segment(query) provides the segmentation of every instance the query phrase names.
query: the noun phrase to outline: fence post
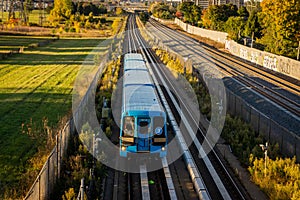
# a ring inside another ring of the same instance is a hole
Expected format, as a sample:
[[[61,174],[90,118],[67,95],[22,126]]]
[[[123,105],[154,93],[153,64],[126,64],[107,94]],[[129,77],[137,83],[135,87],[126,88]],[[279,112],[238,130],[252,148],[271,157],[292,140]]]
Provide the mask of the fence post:
[[[38,182],[38,191],[39,189],[38,196],[39,200],[42,198],[40,197],[41,195],[40,189],[41,191],[40,187],[41,189],[41,177],[39,174],[38,180],[39,184]]]
[[[59,177],[59,167],[60,169],[59,162],[59,145],[58,147],[59,144],[58,135],[56,135],[56,170],[57,168],[56,177],[56,181]],[[59,133],[60,136],[61,132],[61,130]]]
[[[82,178],[81,181],[80,192],[81,196],[81,200],[84,200],[84,178]]]
[[[50,186],[49,182],[50,184],[49,178],[50,180],[49,176],[50,178],[50,162],[51,158],[47,160],[48,164],[47,169],[47,193],[46,191],[47,196],[46,199],[49,199]]]

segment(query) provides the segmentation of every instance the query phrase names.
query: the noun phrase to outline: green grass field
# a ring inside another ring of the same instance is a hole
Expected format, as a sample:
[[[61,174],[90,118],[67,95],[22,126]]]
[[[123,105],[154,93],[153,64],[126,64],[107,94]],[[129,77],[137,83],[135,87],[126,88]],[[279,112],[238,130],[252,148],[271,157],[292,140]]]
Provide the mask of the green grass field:
[[[53,38],[49,37],[42,37],[24,36],[6,36],[0,35],[0,52],[5,52],[11,50],[15,50],[21,47],[26,47],[31,44],[33,44],[51,39]]]
[[[43,131],[43,119],[47,118],[49,127],[55,128],[61,118],[67,114],[71,109],[73,84],[81,64],[90,53],[102,40],[98,39],[61,39],[45,46],[26,51],[22,54],[14,55],[5,60],[0,60],[0,160],[0,184],[16,186],[22,174],[28,170],[28,159],[32,157],[37,151],[38,147],[36,142],[37,140],[36,136]],[[26,39],[11,37],[11,41],[5,44],[14,44],[18,45],[26,43]],[[104,44],[97,47],[97,51],[105,51],[107,45]],[[36,42],[38,40],[43,40],[44,38],[39,39],[32,37],[28,43]],[[0,40],[3,45],[2,37]],[[35,137],[29,136],[34,134]]]

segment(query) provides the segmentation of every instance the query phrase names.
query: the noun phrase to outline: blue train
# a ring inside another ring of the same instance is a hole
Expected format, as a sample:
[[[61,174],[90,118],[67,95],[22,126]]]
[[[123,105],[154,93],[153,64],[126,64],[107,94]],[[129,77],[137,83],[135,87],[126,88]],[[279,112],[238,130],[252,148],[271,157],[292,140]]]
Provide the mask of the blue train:
[[[159,154],[160,158],[166,156],[167,148],[167,138],[166,115],[156,92],[155,86],[141,54],[134,53],[130,53],[124,55],[124,68],[122,110],[121,118],[120,139],[120,156],[127,157],[127,153],[144,153]]]

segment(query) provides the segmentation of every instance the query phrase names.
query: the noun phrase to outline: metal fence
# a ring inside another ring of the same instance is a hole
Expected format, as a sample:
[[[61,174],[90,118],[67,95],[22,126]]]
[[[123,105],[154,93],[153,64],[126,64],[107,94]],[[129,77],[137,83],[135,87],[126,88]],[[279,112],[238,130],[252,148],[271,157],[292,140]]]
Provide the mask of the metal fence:
[[[63,129],[58,132],[56,140],[56,144],[49,156],[42,169],[24,199],[27,200],[41,200],[50,199],[51,194],[57,181],[60,177],[62,166],[62,161],[64,157],[66,157],[69,139],[71,134],[77,133],[76,132],[75,121],[77,122],[81,120],[80,117],[81,116],[79,112],[88,104],[89,100],[95,98],[94,94],[95,92],[95,84],[97,84],[98,79],[101,74],[104,70],[102,67],[99,67],[98,71],[94,75],[90,85],[87,90],[85,94],[80,102],[77,110],[73,113],[73,117],[67,122]],[[122,43],[125,36],[121,33],[114,37],[106,53],[102,58],[101,62],[99,66],[105,66],[108,61],[116,58],[122,51]]]
[[[60,178],[60,174],[62,159],[66,155],[68,144],[69,137],[71,133],[71,131],[75,129],[72,126],[72,119],[71,119],[58,134],[56,137],[56,144],[49,156],[47,160],[39,174],[26,196],[25,199],[32,199],[36,200],[45,199],[49,198],[51,191],[53,191],[54,185],[59,178]]]
[[[256,109],[248,103],[246,101],[229,90],[227,90],[227,95],[228,101],[227,110],[230,114],[235,116],[239,116],[245,121],[251,124],[255,131],[256,132],[264,136],[264,138],[272,143],[278,143],[281,153],[288,156],[296,156],[299,163],[300,159],[300,137],[296,134],[287,129]]]

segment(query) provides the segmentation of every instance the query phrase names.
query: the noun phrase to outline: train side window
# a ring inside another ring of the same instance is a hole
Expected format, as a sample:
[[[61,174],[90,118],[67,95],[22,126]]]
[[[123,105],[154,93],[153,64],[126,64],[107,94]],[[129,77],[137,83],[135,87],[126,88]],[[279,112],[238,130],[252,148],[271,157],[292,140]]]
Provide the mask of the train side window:
[[[124,119],[123,124],[124,124],[123,128],[124,136],[129,136],[133,137],[134,136],[134,132],[135,128],[134,121],[135,120],[134,117],[128,116],[126,117],[124,117]]]

